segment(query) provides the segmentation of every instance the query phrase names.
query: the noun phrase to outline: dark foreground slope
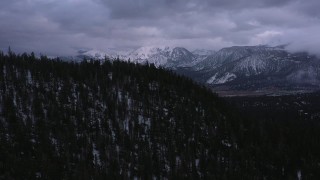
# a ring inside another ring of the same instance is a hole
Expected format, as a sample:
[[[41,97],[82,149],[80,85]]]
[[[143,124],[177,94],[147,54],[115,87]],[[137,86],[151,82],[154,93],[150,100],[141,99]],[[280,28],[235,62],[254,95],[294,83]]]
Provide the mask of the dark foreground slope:
[[[270,133],[265,121],[253,120],[242,118],[222,101],[208,90],[195,84],[191,81],[167,71],[147,65],[143,66],[118,61],[70,63],[57,60],[47,60],[44,56],[39,61],[32,55],[16,55],[12,53],[6,55],[0,54],[0,179],[131,179],[136,177],[144,179],[167,178],[245,179],[267,179],[314,178],[319,176],[319,130],[318,126],[312,126],[306,122],[305,128],[310,128],[314,134],[301,134],[298,144],[286,141],[289,136]],[[271,122],[282,128],[277,122]]]

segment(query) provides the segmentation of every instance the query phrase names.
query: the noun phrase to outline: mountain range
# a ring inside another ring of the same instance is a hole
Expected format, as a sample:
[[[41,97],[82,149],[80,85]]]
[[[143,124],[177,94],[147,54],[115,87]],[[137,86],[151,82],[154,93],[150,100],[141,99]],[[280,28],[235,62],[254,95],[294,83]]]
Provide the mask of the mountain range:
[[[109,50],[105,52],[93,51],[81,51],[73,58],[79,60],[85,58],[99,59],[102,60],[106,58],[111,59],[121,59],[127,61],[138,63],[148,63],[153,64],[157,67],[163,67],[184,75],[221,93],[225,93],[230,94],[242,92],[251,92],[266,94],[277,92],[291,93],[302,92],[317,90],[320,88],[320,59],[316,56],[304,52],[294,53],[287,51],[284,46],[268,47],[270,46],[259,45],[261,46],[236,46],[224,48],[218,51],[208,50],[198,50],[190,51],[182,47],[142,47],[130,52],[118,52]]]
[[[185,48],[181,47],[173,47],[165,46],[161,47],[149,46],[141,47],[133,51],[123,52],[119,52],[109,49],[105,51],[89,50],[79,50],[76,56],[73,56],[66,59],[81,60],[84,58],[99,60],[104,60],[105,58],[112,59],[110,60],[119,58],[121,60],[129,61],[137,63],[142,64],[146,63],[153,64],[158,67],[160,66],[165,67],[170,69],[174,69],[178,67],[193,67],[201,61],[205,59],[209,56],[214,54],[216,52],[212,50],[198,49],[191,52]]]

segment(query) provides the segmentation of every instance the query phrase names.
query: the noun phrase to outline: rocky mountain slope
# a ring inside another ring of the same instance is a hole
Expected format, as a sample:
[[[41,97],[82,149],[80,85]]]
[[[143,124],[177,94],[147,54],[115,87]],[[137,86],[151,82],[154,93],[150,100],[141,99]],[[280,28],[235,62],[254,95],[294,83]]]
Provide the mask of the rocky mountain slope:
[[[291,90],[308,88],[313,89],[320,89],[320,59],[315,56],[308,55],[307,53],[291,53],[287,51],[282,47],[252,46],[245,46],[243,47],[235,47],[225,48],[208,57],[191,68],[179,69],[182,73],[212,88],[223,88],[226,90],[261,90],[270,88],[291,89]]]

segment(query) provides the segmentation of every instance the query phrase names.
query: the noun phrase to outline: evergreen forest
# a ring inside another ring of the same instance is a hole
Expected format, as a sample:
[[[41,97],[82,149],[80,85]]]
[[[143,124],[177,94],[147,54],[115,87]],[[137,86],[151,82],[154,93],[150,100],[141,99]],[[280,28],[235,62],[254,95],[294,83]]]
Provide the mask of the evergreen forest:
[[[33,54],[16,54],[10,51],[6,53],[0,52],[0,179],[154,179],[309,179],[320,179],[320,116],[305,118],[286,111],[281,111],[281,115],[277,116],[278,110],[272,109],[272,104],[265,108],[265,116],[259,115],[248,116],[254,109],[238,105],[246,100],[240,99],[222,99],[209,89],[171,71],[148,64],[143,65],[115,60],[98,61],[85,59],[81,62],[62,61],[58,58],[50,59],[45,56],[37,57]]]

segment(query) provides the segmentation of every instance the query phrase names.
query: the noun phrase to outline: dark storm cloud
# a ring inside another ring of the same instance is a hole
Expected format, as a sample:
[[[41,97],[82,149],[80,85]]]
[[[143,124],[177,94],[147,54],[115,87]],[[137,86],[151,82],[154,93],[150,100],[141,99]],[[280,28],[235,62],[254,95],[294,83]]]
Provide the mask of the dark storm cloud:
[[[282,6],[290,2],[290,0],[256,0],[254,1],[242,0],[187,0],[99,0],[111,9],[112,15],[115,18],[146,18],[155,17],[157,18],[174,14],[187,11],[193,11],[197,10],[199,11],[204,10],[208,11],[213,10],[219,10],[238,11],[243,9],[254,8],[267,7],[271,7],[275,6],[277,7]]]
[[[320,47],[319,35],[320,29],[320,12],[318,8],[320,4],[317,0],[254,0],[170,0],[45,0],[2,0],[0,8],[0,48],[5,50],[9,46],[18,51],[33,51],[46,53],[54,55],[71,54],[80,49],[94,49],[103,50],[107,48],[126,49],[149,45],[161,45],[183,46],[190,49],[199,48],[218,49],[226,46],[268,44],[272,45],[285,44],[290,44],[289,48],[294,51],[307,50],[313,53],[320,54],[316,47]]]

